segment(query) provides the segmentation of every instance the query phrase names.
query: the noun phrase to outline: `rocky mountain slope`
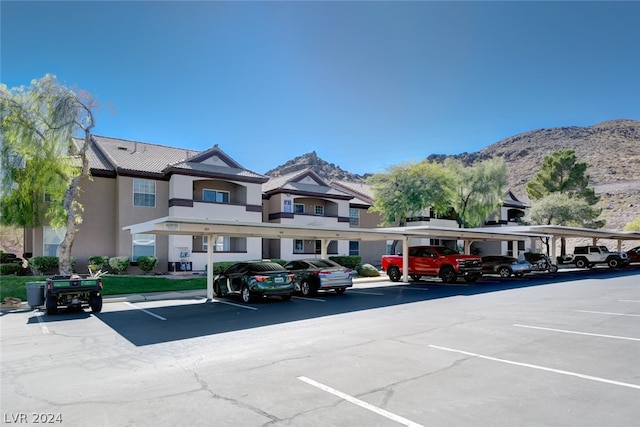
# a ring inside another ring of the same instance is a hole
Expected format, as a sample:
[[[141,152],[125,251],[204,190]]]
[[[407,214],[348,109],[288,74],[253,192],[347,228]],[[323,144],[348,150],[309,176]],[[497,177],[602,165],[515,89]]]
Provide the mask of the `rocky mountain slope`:
[[[587,163],[590,182],[601,197],[600,205],[603,209],[602,218],[606,220],[606,229],[622,229],[627,222],[640,215],[640,121],[632,120],[612,120],[585,127],[566,127],[535,130],[516,135],[490,145],[475,153],[465,153],[453,156],[468,164],[499,156],[503,156],[509,167],[509,186],[516,196],[527,203],[528,199],[525,190],[525,185],[539,169],[544,157],[560,149],[571,149],[575,151],[578,161]],[[279,176],[310,167],[323,178],[356,182],[365,181],[365,176],[350,173],[319,158],[314,151],[295,158],[282,165],[267,172],[268,176]],[[425,158],[434,161],[442,161],[448,156],[436,154],[425,153]]]

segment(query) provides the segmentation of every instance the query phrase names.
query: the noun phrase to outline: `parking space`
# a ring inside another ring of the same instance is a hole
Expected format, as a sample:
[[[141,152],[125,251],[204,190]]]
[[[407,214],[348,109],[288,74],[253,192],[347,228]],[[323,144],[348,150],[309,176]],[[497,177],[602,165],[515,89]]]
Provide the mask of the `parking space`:
[[[63,312],[56,316],[44,316],[32,309],[3,314],[0,320],[2,331],[2,405],[5,418],[34,412],[61,414],[64,425],[119,425],[136,424],[175,425],[425,425],[521,425],[634,425],[639,418],[640,376],[640,270],[631,269],[565,272],[561,275],[534,275],[520,279],[485,278],[474,284],[445,285],[435,280],[408,284],[381,282],[358,284],[343,295],[327,292],[310,298],[296,297],[286,303],[275,298],[248,305],[234,299],[215,299],[209,303],[202,297],[166,300],[107,303],[100,314]]]

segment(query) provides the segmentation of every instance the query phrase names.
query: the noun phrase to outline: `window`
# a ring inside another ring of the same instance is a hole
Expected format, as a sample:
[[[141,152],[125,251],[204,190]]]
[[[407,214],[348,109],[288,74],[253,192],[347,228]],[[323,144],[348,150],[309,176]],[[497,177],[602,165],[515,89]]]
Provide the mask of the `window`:
[[[132,261],[135,262],[139,256],[155,256],[155,252],[156,236],[152,234],[133,234],[132,251]]]
[[[59,245],[63,240],[66,232],[66,228],[55,229],[55,228],[46,225],[43,229],[43,256],[57,256],[57,249]]]
[[[349,219],[350,225],[357,226],[359,225],[359,213],[360,213],[359,209],[354,208],[350,208],[349,211]]]
[[[216,236],[215,243],[213,250],[215,252],[230,252],[230,236]],[[208,251],[208,236],[203,236],[203,243],[202,248],[204,251]]]
[[[324,206],[322,205],[316,205],[315,208],[314,214],[318,216],[324,216]]]
[[[133,206],[150,207],[156,207],[156,185],[155,181],[148,180],[144,179],[133,179]]]
[[[355,256],[359,255],[359,241],[349,241],[349,255],[351,256]]]
[[[301,214],[305,213],[304,212],[304,204],[301,204],[298,203],[294,204],[294,213]]]
[[[208,189],[203,189],[203,201],[209,202],[224,203],[229,203],[230,199],[230,194],[228,191],[224,191]]]
[[[303,253],[304,251],[304,240],[294,240],[294,248],[293,252],[296,253]]]

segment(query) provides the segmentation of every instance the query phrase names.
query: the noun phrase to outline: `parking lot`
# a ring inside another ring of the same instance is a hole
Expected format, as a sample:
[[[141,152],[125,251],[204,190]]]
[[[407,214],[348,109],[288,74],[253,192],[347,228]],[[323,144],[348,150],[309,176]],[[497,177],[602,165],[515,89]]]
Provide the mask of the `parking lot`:
[[[247,305],[230,298],[208,302],[200,296],[142,301],[118,300],[105,304],[102,313],[76,312],[47,316],[37,310],[6,311],[0,316],[2,424],[37,424],[45,420],[65,426],[122,426],[126,425],[305,426],[466,426],[637,425],[640,414],[640,267],[619,270],[600,269],[531,275],[520,279],[484,278],[474,284],[443,285],[438,279],[408,284],[384,281],[359,283],[342,295],[330,293],[283,302],[276,298]]]

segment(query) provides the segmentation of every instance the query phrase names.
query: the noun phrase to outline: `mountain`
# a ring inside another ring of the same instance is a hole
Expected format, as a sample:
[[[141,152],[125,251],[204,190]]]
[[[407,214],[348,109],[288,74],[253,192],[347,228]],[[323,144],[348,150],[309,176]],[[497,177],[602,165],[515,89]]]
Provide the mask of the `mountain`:
[[[288,161],[284,164],[266,172],[265,175],[272,177],[276,177],[285,175],[305,169],[309,167],[322,178],[328,181],[333,180],[351,182],[363,182],[365,177],[360,175],[351,173],[332,163],[329,163],[318,157],[315,150]]]
[[[425,159],[441,162],[448,157],[454,157],[468,164],[500,156],[504,158],[509,168],[509,187],[520,200],[529,202],[525,189],[526,184],[540,168],[543,157],[561,149],[574,149],[578,161],[588,163],[587,173],[590,177],[590,184],[601,197],[599,205],[604,209],[601,218],[606,220],[605,229],[622,229],[627,222],[640,215],[640,121],[632,120],[612,120],[585,127],[577,126],[534,130],[516,135],[494,143],[475,153],[464,153],[452,156],[425,153]],[[315,151],[295,158],[282,165],[267,172],[268,176],[279,176],[310,167],[320,176],[328,180],[363,182],[366,176],[350,173],[319,158]]]

